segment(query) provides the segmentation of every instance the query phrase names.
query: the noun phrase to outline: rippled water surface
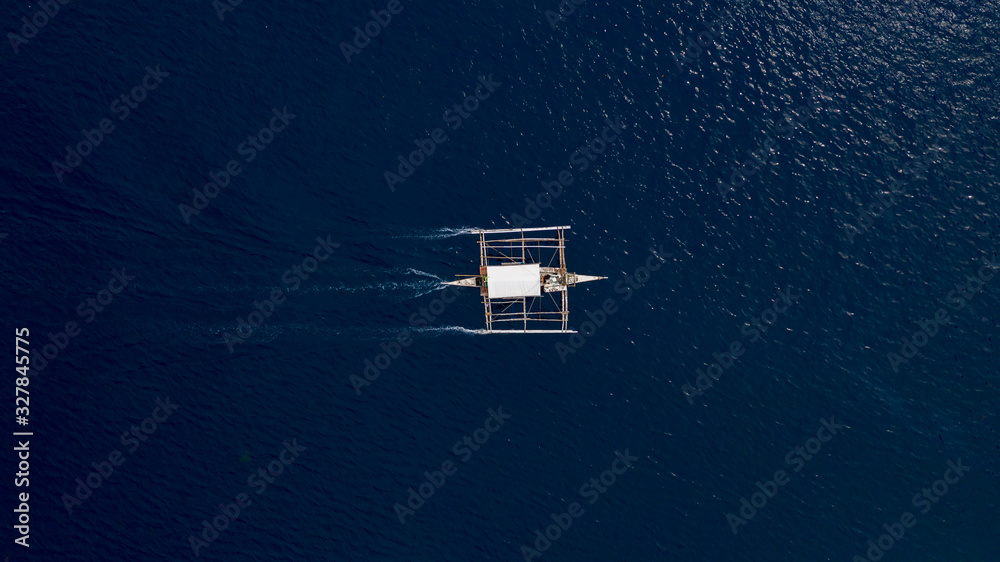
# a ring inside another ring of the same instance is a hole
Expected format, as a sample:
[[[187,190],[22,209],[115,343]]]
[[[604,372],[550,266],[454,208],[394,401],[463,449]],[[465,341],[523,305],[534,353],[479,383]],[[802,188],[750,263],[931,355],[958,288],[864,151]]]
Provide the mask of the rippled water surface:
[[[8,437],[5,553],[13,560],[179,560],[195,558],[192,541],[242,493],[252,501],[197,556],[207,560],[845,561],[879,554],[878,539],[908,511],[917,521],[882,554],[884,560],[985,562],[997,559],[998,461],[996,344],[1000,278],[992,275],[997,253],[1000,9],[994,1],[617,3],[557,3],[418,3],[380,4],[241,3],[217,17],[218,2],[65,4],[25,43],[0,47],[0,113],[6,126],[0,157],[0,265],[6,334],[26,325],[36,361],[32,376],[30,489],[13,486],[15,437]],[[477,268],[476,229],[570,224],[566,254],[571,270],[610,278],[570,290],[571,324],[588,335],[484,336],[483,305],[473,290],[448,303],[440,283]],[[115,128],[68,173],[59,165],[105,118]],[[30,491],[30,550],[14,545],[14,498]],[[448,137],[399,181],[385,179],[437,129]],[[16,35],[41,5],[15,2],[0,10],[3,31]],[[390,22],[346,61],[343,48],[374,16]],[[193,195],[232,161],[240,166],[214,197],[198,202]],[[146,435],[141,424],[168,395],[179,407]],[[123,460],[89,495],[82,485],[117,450]],[[933,486],[958,459],[971,468],[943,492]],[[161,79],[121,118],[151,67]],[[615,309],[599,327],[583,323],[610,298]],[[106,288],[121,268],[135,279],[113,296]],[[339,244],[321,260],[303,262],[322,242]],[[577,502],[580,512],[565,530],[553,526]],[[283,465],[281,453],[293,441],[305,449]],[[129,445],[134,425],[145,439]],[[63,339],[69,321],[80,334]]]

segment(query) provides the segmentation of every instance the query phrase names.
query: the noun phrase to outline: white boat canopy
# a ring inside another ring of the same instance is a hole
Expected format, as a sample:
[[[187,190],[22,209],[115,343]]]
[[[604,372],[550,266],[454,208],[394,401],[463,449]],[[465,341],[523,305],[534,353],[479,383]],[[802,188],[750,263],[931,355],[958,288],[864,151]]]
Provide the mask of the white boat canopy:
[[[489,298],[494,299],[532,297],[541,297],[540,264],[531,264],[507,265],[490,266],[486,268],[486,284]]]

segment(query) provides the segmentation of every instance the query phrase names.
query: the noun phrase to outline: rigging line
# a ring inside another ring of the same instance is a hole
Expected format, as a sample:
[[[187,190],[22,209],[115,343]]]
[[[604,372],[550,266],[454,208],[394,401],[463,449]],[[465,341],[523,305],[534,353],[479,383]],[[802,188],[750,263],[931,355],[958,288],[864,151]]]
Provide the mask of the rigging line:
[[[516,261],[515,258],[508,256],[498,249],[494,247],[490,247],[490,249],[492,249],[504,257],[511,261]]]
[[[550,298],[556,307],[556,309],[561,311],[561,305],[555,301],[555,300],[551,292],[547,293],[546,293]]]
[[[558,253],[557,252],[553,252],[549,262],[546,267],[551,267]]]
[[[514,305],[516,301],[511,301],[510,303],[499,312],[499,314],[502,314],[506,312],[510,307]]]

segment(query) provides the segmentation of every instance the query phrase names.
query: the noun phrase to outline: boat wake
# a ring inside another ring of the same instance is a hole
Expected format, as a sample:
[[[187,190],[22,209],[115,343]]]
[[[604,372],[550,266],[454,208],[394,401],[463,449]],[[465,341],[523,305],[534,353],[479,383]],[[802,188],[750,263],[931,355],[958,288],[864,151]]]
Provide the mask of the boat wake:
[[[333,284],[313,284],[311,279],[301,282],[300,287],[294,291],[288,290],[288,285],[275,285],[271,286],[246,284],[241,286],[220,285],[195,287],[189,290],[195,294],[222,294],[229,295],[244,294],[250,296],[258,294],[265,294],[277,288],[285,290],[286,294],[334,292],[360,293],[369,291],[385,293],[402,293],[407,296],[403,299],[415,298],[429,293],[442,287],[445,280],[434,274],[412,268],[397,268],[374,270],[367,268],[354,271],[349,276],[354,278],[379,279],[384,280],[365,283],[340,282]],[[166,287],[153,287],[152,290],[161,289],[166,292]]]
[[[469,227],[453,228],[443,227],[435,229],[426,229],[416,230],[406,234],[402,234],[391,236],[395,238],[418,239],[423,240],[438,240],[450,238],[458,236],[476,233],[480,230],[479,228]]]
[[[410,330],[419,334],[434,337],[451,334],[474,335],[484,335],[487,333],[485,329],[474,330],[458,326],[426,326],[422,327],[409,328]]]
[[[319,292],[343,292],[352,293],[375,292],[387,296],[401,296],[403,300],[413,299],[433,292],[443,287],[443,279],[433,274],[411,268],[391,270],[388,276],[414,276],[421,277],[421,279],[400,280],[388,280],[369,283],[357,284],[340,283],[332,285],[319,285],[303,288],[302,293]]]
[[[290,323],[270,322],[254,329],[252,333],[247,334],[243,344],[255,345],[268,344],[273,342],[307,338],[324,340],[331,339],[361,342],[379,342],[396,339],[400,333],[407,330],[417,338],[426,337],[434,338],[451,335],[460,335],[473,336],[486,334],[486,330],[474,330],[459,326],[427,326],[415,327],[402,325],[386,326],[333,326],[320,323],[306,323],[298,322]],[[195,344],[221,346],[226,346],[226,334],[236,336],[238,327],[235,322],[229,323],[221,322],[209,324],[189,324],[176,323],[170,328],[173,334]]]

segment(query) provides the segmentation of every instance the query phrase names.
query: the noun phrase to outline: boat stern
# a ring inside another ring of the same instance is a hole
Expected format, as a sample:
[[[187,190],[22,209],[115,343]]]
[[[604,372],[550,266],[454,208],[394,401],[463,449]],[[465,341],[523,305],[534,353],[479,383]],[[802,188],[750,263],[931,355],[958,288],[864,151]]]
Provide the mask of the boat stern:
[[[476,276],[468,277],[454,281],[450,281],[444,282],[444,284],[453,286],[464,287],[478,287],[482,286],[481,281],[479,281],[483,278]]]

